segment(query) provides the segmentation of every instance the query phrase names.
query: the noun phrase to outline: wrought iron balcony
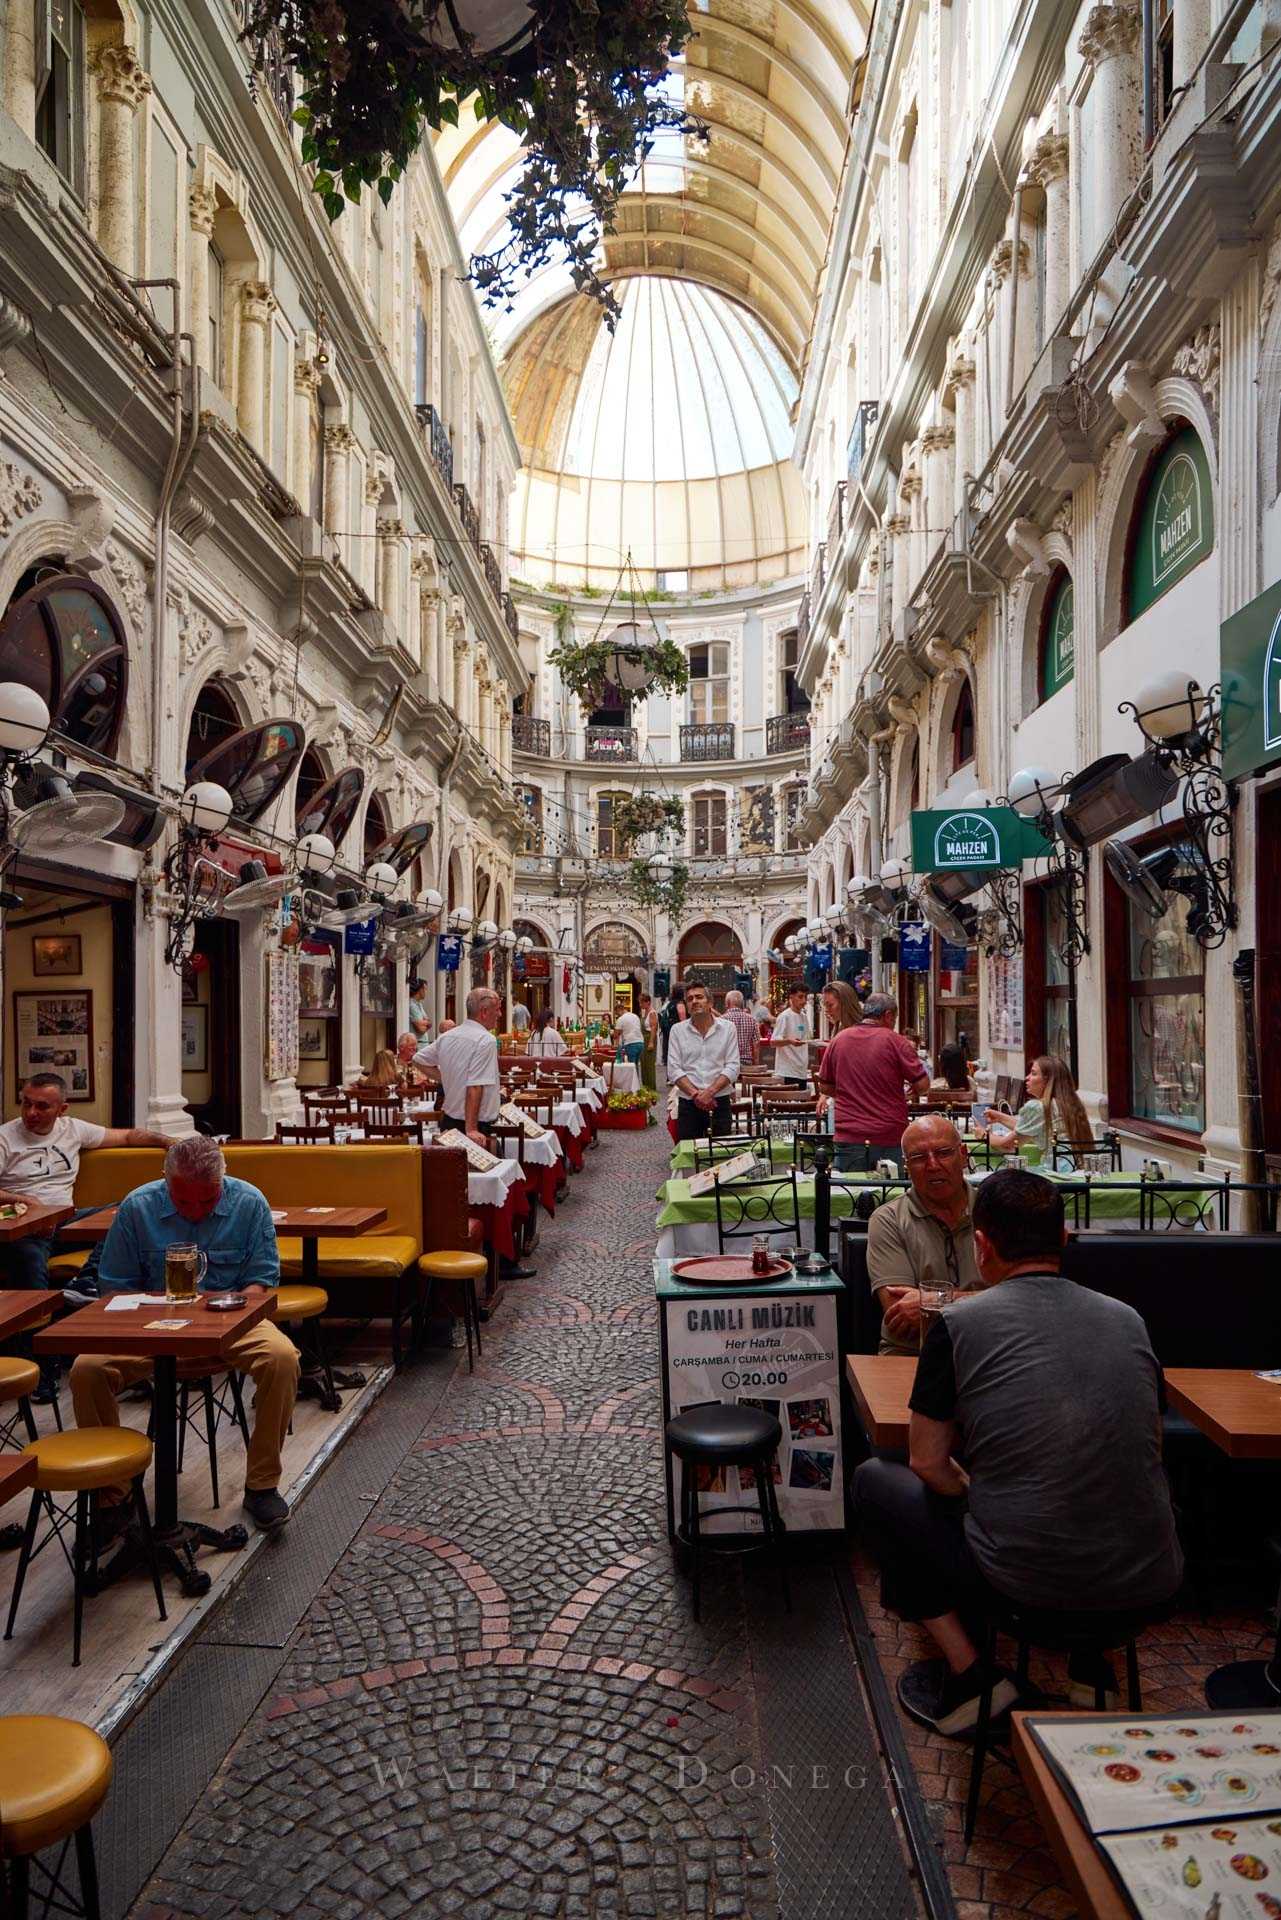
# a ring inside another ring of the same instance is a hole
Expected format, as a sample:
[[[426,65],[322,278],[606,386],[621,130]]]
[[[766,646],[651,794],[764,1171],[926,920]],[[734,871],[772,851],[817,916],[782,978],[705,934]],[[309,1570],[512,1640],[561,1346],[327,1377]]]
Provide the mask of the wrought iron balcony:
[[[261,86],[267,93],[292,135],[292,118],[295,106],[294,70],[286,57],[282,36],[277,28],[271,28],[263,38],[261,50],[262,64],[250,73],[250,95]],[[254,9],[251,0],[232,0],[231,10],[242,29],[248,25]],[[256,58],[259,50],[258,44],[250,42],[250,52]]]
[[[440,414],[429,402],[416,405],[415,411],[421,426],[428,440],[432,458],[447,487],[453,489],[453,448],[448,431]]]
[[[810,736],[808,715],[802,714],[784,714],[767,718],[766,726],[766,750],[768,755],[780,754],[807,750]]]
[[[637,743],[637,730],[630,726],[589,725],[585,731],[585,760],[595,763],[623,763],[636,761],[638,756]]]
[[[680,727],[681,761],[689,762],[733,760],[736,756],[734,723],[696,723]]]
[[[492,549],[487,542],[480,545],[481,564],[488,583],[495,597],[501,604],[503,590],[501,569]]]
[[[501,596],[501,604],[504,621],[513,641],[519,640],[519,618],[517,609],[513,599],[509,592],[504,591]]]
[[[516,713],[512,718],[512,743],[514,750],[524,752],[542,757],[551,757],[551,722],[547,719]]]
[[[464,528],[474,547],[479,550],[481,544],[479,516],[465,485],[460,482],[455,482],[453,489],[455,504]]]

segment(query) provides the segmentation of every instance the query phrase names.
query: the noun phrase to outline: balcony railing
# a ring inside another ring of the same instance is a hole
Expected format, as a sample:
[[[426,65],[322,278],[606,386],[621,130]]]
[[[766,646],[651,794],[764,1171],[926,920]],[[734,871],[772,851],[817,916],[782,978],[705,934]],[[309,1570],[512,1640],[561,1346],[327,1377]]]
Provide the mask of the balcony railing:
[[[680,727],[681,761],[686,762],[732,760],[736,757],[735,744],[735,728],[733,723],[696,723]]]
[[[595,763],[624,763],[637,761],[637,730],[630,726],[589,725],[585,731],[585,760]]]
[[[766,726],[766,750],[768,755],[782,754],[807,749],[809,742],[809,720],[806,714],[785,714],[767,718]]]
[[[260,86],[264,88],[287,126],[291,126],[295,103],[293,68],[286,58],[282,36],[277,28],[272,28],[265,36],[262,47],[262,65],[250,77],[251,92]],[[253,9],[252,0],[232,0],[232,12],[242,28],[248,25]],[[250,43],[251,54],[257,58],[258,44]]]
[[[833,494],[828,523],[826,545],[828,552],[835,552],[844,530],[847,482],[841,481],[836,484]]]
[[[482,567],[491,590],[501,604],[503,589],[501,569],[489,543],[482,543],[479,549]]]
[[[415,409],[419,422],[428,440],[432,458],[447,487],[453,489],[453,448],[448,431],[440,414],[430,403],[420,403]]]
[[[863,461],[867,442],[878,418],[879,403],[875,401],[864,401],[859,404],[847,446],[847,476],[852,481],[857,478]]]
[[[807,644],[811,627],[811,597],[808,590],[802,595],[797,614],[797,640],[798,654],[803,654]]]
[[[516,713],[512,718],[512,741],[513,749],[542,757],[551,757],[551,725],[550,720]]]
[[[809,576],[809,592],[812,605],[816,605],[820,600],[826,575],[826,555],[827,551],[825,543],[820,542],[815,548]]]
[[[481,544],[479,516],[466,487],[462,482],[456,482],[453,489],[455,504],[464,528],[474,547],[479,550]]]
[[[502,611],[505,624],[513,640],[519,640],[519,618],[515,602],[509,592],[504,591],[501,596]]]

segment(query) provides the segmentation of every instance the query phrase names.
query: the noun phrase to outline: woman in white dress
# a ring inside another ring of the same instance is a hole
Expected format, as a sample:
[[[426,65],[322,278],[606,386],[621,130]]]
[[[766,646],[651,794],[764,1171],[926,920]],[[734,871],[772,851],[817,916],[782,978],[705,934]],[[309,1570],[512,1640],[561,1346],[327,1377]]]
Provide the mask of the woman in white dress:
[[[568,1051],[566,1042],[555,1026],[551,1010],[545,1010],[538,1015],[526,1049],[528,1057],[544,1059],[564,1057]]]

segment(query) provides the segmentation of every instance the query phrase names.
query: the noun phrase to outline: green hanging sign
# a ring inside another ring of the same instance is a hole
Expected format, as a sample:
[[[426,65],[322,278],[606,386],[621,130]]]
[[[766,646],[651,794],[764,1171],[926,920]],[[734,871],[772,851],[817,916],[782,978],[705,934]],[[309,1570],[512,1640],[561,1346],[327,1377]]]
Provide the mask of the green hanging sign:
[[[1074,588],[1071,576],[1064,574],[1050,605],[1045,633],[1042,666],[1041,698],[1046,701],[1072,680],[1074,673]]]
[[[1238,779],[1281,760],[1281,582],[1276,583],[1221,625],[1222,741],[1223,773],[1229,779]]]
[[[1202,443],[1194,430],[1188,428],[1176,436],[1161,455],[1149,479],[1132,554],[1128,598],[1128,618],[1135,619],[1212,552],[1215,540],[1213,506],[1209,469]]]
[[[911,817],[913,869],[917,875],[948,872],[1020,867],[1024,859],[1040,857],[1051,850],[1034,825],[1009,808],[999,807],[914,811]]]

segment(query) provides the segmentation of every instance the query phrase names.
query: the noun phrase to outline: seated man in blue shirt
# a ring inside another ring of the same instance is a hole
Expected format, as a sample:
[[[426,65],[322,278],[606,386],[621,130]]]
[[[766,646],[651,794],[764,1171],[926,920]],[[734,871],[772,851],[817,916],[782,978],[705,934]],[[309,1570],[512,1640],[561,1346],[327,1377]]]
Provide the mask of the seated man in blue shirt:
[[[209,1265],[200,1289],[207,1292],[240,1291],[252,1296],[279,1283],[279,1260],[276,1236],[267,1201],[253,1185],[226,1175],[224,1156],[215,1141],[193,1134],[173,1144],[166,1155],[164,1179],[143,1185],[125,1197],[103,1246],[98,1277],[101,1292],[164,1292],[165,1252],[170,1245],[197,1245]],[[256,1391],[254,1424],[247,1455],[244,1505],[260,1531],[277,1533],[289,1518],[289,1507],[277,1490],[281,1472],[281,1451],[295,1402],[299,1371],[298,1351],[279,1328],[264,1318],[226,1349],[225,1362],[252,1375]],[[116,1395],[126,1386],[151,1376],[152,1364],[147,1358],[96,1354],[79,1355],[72,1368],[71,1387],[78,1426],[118,1426]],[[104,1504],[124,1503],[130,1490],[124,1485],[103,1494]]]

